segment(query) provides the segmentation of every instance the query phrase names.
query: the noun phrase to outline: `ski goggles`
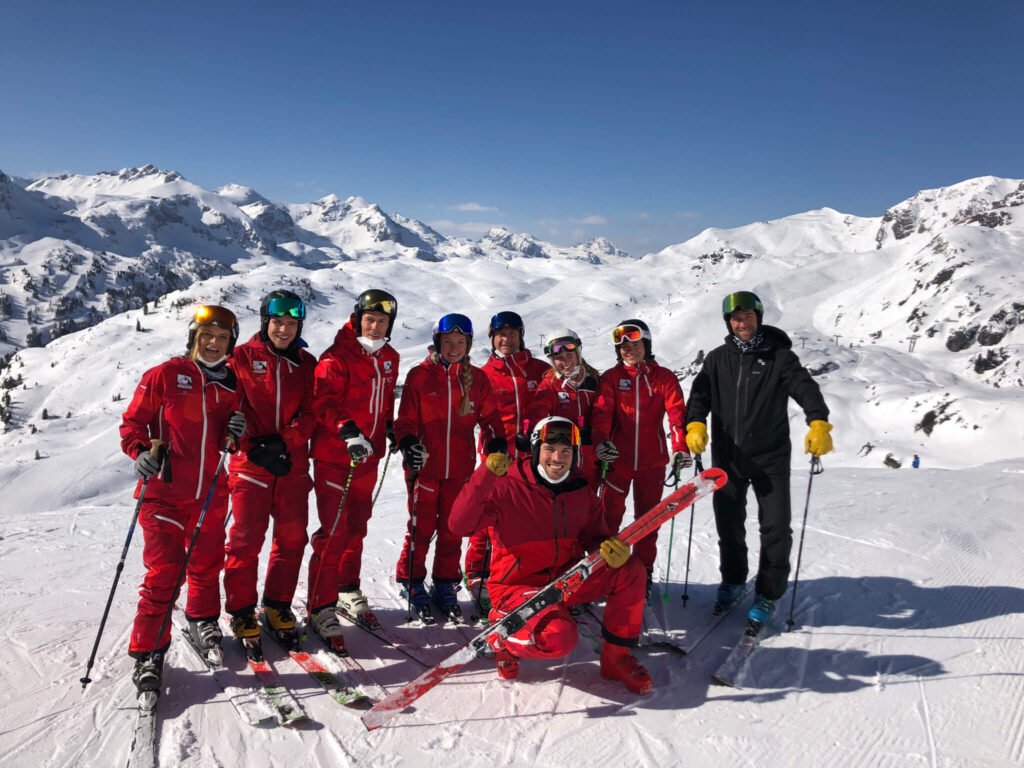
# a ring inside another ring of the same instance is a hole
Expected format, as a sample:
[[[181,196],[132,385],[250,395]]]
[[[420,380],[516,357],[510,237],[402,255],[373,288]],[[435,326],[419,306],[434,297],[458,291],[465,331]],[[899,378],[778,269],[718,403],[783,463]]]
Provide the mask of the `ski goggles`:
[[[613,330],[612,335],[613,343],[617,346],[625,342],[638,342],[644,339],[650,339],[650,333],[636,325],[626,324],[617,327]]]
[[[444,315],[435,326],[435,333],[445,333],[458,332],[470,337],[473,336],[473,328],[471,320],[466,316],[461,314],[453,313]]]
[[[381,312],[389,315],[393,315],[397,313],[397,300],[387,293],[382,291],[375,291],[371,290],[364,294],[357,308],[365,312]]]
[[[304,303],[301,299],[284,297],[276,297],[269,300],[267,307],[267,315],[271,317],[284,317],[288,316],[298,319],[304,319],[305,315],[305,308]]]
[[[539,441],[543,443],[554,444],[561,444],[571,446],[579,446],[581,441],[579,429],[574,424],[563,421],[557,421],[552,423],[542,424],[534,433],[535,440],[539,434]]]
[[[195,309],[191,325],[196,327],[202,325],[216,325],[232,332],[232,337],[237,337],[238,333],[238,325],[236,317],[234,313],[224,307],[217,305],[200,305]]]
[[[547,343],[544,350],[546,356],[553,356],[565,351],[571,351],[580,349],[581,345],[575,341],[570,339],[556,339]]]
[[[522,329],[524,325],[522,318],[518,313],[510,311],[501,311],[492,316],[489,328],[492,333],[507,327],[511,328]]]
[[[722,304],[722,312],[725,317],[738,310],[748,310],[763,314],[763,306],[757,295],[751,292],[745,291],[731,293],[724,298]]]

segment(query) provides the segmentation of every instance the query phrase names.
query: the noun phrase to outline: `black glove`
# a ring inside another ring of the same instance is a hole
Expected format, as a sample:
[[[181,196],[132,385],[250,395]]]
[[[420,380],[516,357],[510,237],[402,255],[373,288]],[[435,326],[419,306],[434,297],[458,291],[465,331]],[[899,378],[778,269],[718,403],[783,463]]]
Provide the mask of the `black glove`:
[[[619,451],[611,440],[607,440],[600,443],[596,448],[595,453],[599,461],[606,462],[612,462],[620,456]]]
[[[359,463],[367,459],[373,452],[373,448],[370,442],[359,430],[354,421],[350,420],[343,425],[339,431],[339,436],[346,444],[350,458],[355,462]]]
[[[246,417],[242,412],[236,411],[231,414],[227,421],[226,428],[229,436],[237,440],[244,434],[246,427]]]
[[[393,422],[388,422],[386,426],[386,435],[388,442],[388,450],[390,454],[396,454],[399,450],[395,434]]]
[[[677,474],[683,469],[692,466],[693,460],[690,454],[678,450],[673,456],[672,471]]]
[[[426,462],[429,455],[424,445],[417,440],[415,436],[408,435],[402,439],[399,447],[403,454],[404,462],[405,466],[414,471],[418,471],[422,469]]]
[[[493,453],[508,453],[508,447],[507,440],[502,437],[496,437],[487,442],[485,449],[485,454],[489,455]]]
[[[247,454],[249,460],[256,465],[265,469],[275,476],[284,476],[290,472],[292,466],[286,443],[280,435],[275,434],[252,438],[252,445]]]
[[[138,477],[143,480],[148,480],[158,473],[162,462],[152,454],[150,450],[143,450],[137,457],[135,461],[135,471]]]
[[[530,452],[532,448],[530,438],[529,436],[523,433],[518,433],[515,437],[515,445],[518,451]]]

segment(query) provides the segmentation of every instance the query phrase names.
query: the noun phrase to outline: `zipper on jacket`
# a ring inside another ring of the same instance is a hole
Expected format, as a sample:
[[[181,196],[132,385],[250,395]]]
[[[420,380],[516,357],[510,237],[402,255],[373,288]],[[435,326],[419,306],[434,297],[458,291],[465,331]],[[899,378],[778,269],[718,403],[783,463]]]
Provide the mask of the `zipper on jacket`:
[[[206,384],[205,376],[200,366],[193,360],[193,364],[200,374],[201,386],[200,390],[202,405],[203,426],[201,443],[200,448],[200,462],[195,499],[199,499],[201,495],[205,462],[206,445],[207,439],[208,425],[205,388]]]
[[[281,367],[281,360],[280,356],[277,356],[276,367],[276,382],[275,405],[275,431],[279,433],[281,429],[281,415],[280,411],[281,407],[281,381],[280,377]]]
[[[451,383],[452,377],[450,368],[445,370],[448,391],[448,397],[447,418],[445,448],[445,479],[449,478],[450,466],[452,422],[452,387]]]
[[[741,444],[744,436],[740,429],[740,418],[741,404],[744,399],[743,389],[744,371],[744,356],[741,351],[740,356],[736,388],[736,401],[734,419],[735,441],[737,449]]]
[[[634,386],[635,396],[634,444],[634,461],[633,470],[637,472],[639,463],[639,442],[640,420],[640,379],[641,373],[638,365],[636,381]]]

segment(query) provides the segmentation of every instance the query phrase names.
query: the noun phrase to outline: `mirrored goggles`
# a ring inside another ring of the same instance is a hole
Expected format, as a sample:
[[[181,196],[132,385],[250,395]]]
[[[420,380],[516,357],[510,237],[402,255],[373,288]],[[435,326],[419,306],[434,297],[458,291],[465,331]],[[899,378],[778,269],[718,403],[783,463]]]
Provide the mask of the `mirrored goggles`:
[[[581,345],[570,339],[557,339],[547,343],[545,347],[545,354],[548,356],[553,356],[565,351],[569,351],[578,350]]]
[[[518,313],[510,311],[501,311],[492,316],[490,323],[490,330],[493,332],[508,327],[522,329],[524,325],[522,318]]]
[[[234,313],[224,307],[217,305],[200,305],[195,310],[193,317],[193,324],[198,325],[215,325],[231,331],[236,335],[238,330],[237,320]]]
[[[542,425],[539,430],[540,438],[540,442],[551,444],[561,444],[571,446],[580,446],[580,433],[575,424],[569,424],[560,421],[549,424]]]
[[[649,333],[640,327],[633,325],[623,325],[614,329],[612,333],[613,344],[617,346],[625,342],[638,342],[650,337]]]
[[[298,319],[303,319],[305,316],[305,306],[301,299],[296,299],[284,297],[275,297],[270,300],[267,305],[267,315],[273,317],[283,317],[288,316]]]
[[[442,316],[435,327],[436,332],[441,333],[459,332],[468,336],[473,336],[473,328],[471,320],[463,314],[452,313]]]
[[[723,299],[722,309],[723,315],[728,315],[737,310],[749,310],[757,312],[763,312],[763,307],[757,295],[751,292],[745,291],[731,293]]]

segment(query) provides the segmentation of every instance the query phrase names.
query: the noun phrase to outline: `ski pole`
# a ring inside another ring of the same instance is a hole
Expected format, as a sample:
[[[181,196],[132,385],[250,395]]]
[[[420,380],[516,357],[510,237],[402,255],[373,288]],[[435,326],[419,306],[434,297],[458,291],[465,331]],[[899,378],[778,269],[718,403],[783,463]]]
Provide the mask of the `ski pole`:
[[[670,575],[672,550],[674,539],[675,517],[673,517],[670,524],[670,533],[667,552],[666,570],[664,579],[661,600],[667,603],[669,599],[668,586]],[[674,468],[668,479],[672,482],[673,489],[678,489],[680,477],[679,476],[680,472],[678,468]],[[665,485],[668,486],[670,482],[666,481]]]
[[[186,574],[188,564],[202,528],[206,515],[213,499],[219,477],[222,472],[232,445],[232,438],[228,438],[225,446],[222,450],[205,499],[200,511],[198,519],[177,578],[171,599],[162,621],[152,653],[156,653],[170,621],[173,610]]]
[[[332,540],[343,512],[349,491],[352,483],[355,470],[358,462],[354,460],[350,461],[348,473],[336,514],[327,536],[319,559],[316,576],[312,589],[308,594],[307,603],[307,612],[312,612],[322,574],[324,569],[323,565]]]
[[[376,506],[376,501],[383,486],[392,452],[389,450],[385,458],[385,462],[383,467],[379,484],[372,500],[372,505]]]
[[[599,500],[603,500],[604,491],[607,483],[606,478],[610,467],[610,463],[606,461],[600,461],[600,483],[596,494]]]
[[[482,594],[485,584],[486,575],[489,575],[490,562],[491,556],[492,545],[490,536],[488,535],[485,550],[485,556],[483,569],[483,573],[479,578],[474,598],[477,610],[486,621],[489,617],[483,616]]]
[[[410,501],[411,529],[410,536],[410,545],[408,565],[407,592],[407,604],[408,612],[406,621],[410,623],[414,619],[412,607],[412,592],[413,572],[415,556],[415,545],[417,530],[417,502],[418,492],[416,485],[419,472],[417,469],[411,473],[408,483],[408,490]]]
[[[690,517],[684,580],[684,587],[682,597],[684,608],[686,607],[689,599],[688,590],[688,580],[690,568],[691,551],[694,519],[696,510],[696,501],[690,511]],[[701,456],[699,454],[694,457],[694,475],[695,477],[704,470]]]
[[[800,538],[797,563],[795,571],[790,613],[786,623],[787,625],[787,631],[791,631],[794,625],[794,616],[797,588],[799,581],[799,576],[809,504],[814,474],[821,474],[824,470],[823,466],[820,460],[817,456],[812,456],[810,463],[810,467],[808,479],[808,486]]]
[[[112,585],[110,589],[97,633],[84,676],[80,680],[84,692],[88,684],[92,681],[89,675],[94,664],[99,644],[105,628],[114,595],[122,573],[147,489],[149,478],[143,480],[119,561],[116,567]],[[159,461],[161,441],[157,439],[152,439],[150,453]]]

